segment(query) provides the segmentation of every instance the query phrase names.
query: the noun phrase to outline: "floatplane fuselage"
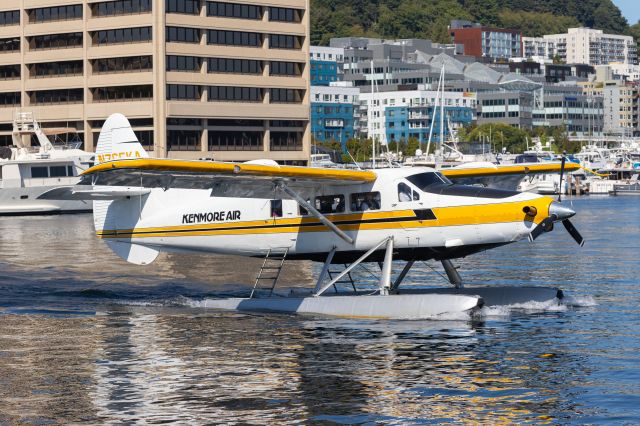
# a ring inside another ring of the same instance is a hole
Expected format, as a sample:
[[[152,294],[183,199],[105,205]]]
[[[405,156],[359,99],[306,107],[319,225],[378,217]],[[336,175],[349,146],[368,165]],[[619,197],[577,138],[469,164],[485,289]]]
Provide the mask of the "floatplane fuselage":
[[[543,232],[551,230],[554,222],[562,221],[579,243],[583,240],[568,221],[574,212],[550,198],[534,194],[452,184],[445,175],[430,168],[394,168],[371,171],[323,169],[279,166],[269,160],[239,164],[192,161],[149,159],[138,144],[126,118],[116,113],[105,122],[96,151],[97,159],[112,159],[96,165],[85,173],[79,185],[59,189],[45,196],[94,200],[94,218],[96,233],[120,256],[132,263],[149,264],[162,252],[205,252],[260,257],[278,255],[280,259],[308,259],[325,263],[315,288],[307,297],[227,299],[210,305],[224,308],[255,309],[393,318],[424,318],[446,312],[474,309],[483,304],[476,292],[402,294],[398,287],[415,261],[431,259],[441,260],[451,281],[458,288],[461,281],[449,260],[528,238],[533,239]],[[364,261],[379,262],[382,268],[378,296],[360,296],[354,285],[353,294],[319,298],[337,279],[326,281],[328,265],[335,263],[352,263],[345,271]],[[393,259],[406,261],[403,271],[392,281],[391,263]]]

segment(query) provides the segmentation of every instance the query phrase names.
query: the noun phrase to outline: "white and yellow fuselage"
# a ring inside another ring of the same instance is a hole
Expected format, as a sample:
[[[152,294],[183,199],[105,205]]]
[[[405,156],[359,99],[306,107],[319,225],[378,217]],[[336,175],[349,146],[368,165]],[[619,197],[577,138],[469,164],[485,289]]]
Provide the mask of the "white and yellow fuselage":
[[[547,217],[552,199],[533,194],[481,189],[461,191],[452,190],[444,191],[419,188],[405,178],[421,173],[433,173],[432,169],[403,168],[376,170],[377,178],[373,183],[360,183],[351,185],[323,186],[317,197],[342,196],[345,201],[343,211],[325,213],[325,217],[353,239],[353,244],[343,240],[315,217],[306,213],[293,199],[283,199],[275,212],[272,204],[279,198],[244,198],[211,196],[211,189],[151,188],[147,194],[108,202],[95,201],[96,234],[107,241],[139,245],[160,251],[194,251],[256,256],[263,256],[270,250],[288,250],[288,258],[324,259],[329,251],[336,249],[336,262],[349,261],[387,237],[393,237],[396,258],[419,259],[459,257],[491,247],[517,241],[528,236],[533,228]],[[351,201],[353,194],[379,193],[379,208],[360,211]],[[413,191],[412,201],[402,201],[397,188],[402,184]],[[533,216],[524,212],[526,206],[538,212]]]

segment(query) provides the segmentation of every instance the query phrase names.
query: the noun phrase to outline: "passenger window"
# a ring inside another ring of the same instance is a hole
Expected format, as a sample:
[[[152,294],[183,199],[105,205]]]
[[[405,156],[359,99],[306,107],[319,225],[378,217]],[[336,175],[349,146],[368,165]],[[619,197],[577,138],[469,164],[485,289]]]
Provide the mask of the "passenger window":
[[[50,173],[50,177],[65,177],[67,176],[66,171],[66,167],[64,166],[51,166],[49,171]]]
[[[271,217],[275,218],[278,217],[283,217],[282,200],[280,199],[277,200],[271,200]]]
[[[344,212],[345,208],[345,199],[343,195],[329,195],[325,196],[320,196],[315,198],[315,208],[321,213],[337,213]]]
[[[71,166],[67,166],[67,175],[70,176],[74,176],[74,174],[73,167]]]
[[[365,192],[363,193],[357,193],[351,194],[351,210],[354,211],[379,210],[381,205],[381,198],[379,192]]]
[[[48,171],[48,167],[31,167],[31,174],[32,178],[45,178],[49,177]]]

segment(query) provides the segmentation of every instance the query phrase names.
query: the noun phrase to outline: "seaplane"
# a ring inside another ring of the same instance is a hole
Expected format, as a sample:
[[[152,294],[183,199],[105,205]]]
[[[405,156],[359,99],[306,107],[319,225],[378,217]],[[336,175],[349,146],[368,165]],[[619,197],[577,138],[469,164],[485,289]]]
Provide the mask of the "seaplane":
[[[251,292],[245,297],[207,299],[205,306],[220,309],[301,313],[363,318],[436,319],[442,315],[476,311],[486,304],[506,304],[562,298],[560,289],[549,287],[466,287],[452,260],[526,239],[533,241],[560,221],[579,245],[585,241],[569,219],[576,213],[558,200],[535,194],[456,184],[451,180],[490,176],[574,171],[576,164],[549,163],[441,170],[424,167],[359,170],[282,166],[269,160],[234,163],[150,158],[140,145],[126,117],[115,113],[103,124],[96,149],[96,164],[83,173],[77,185],[57,187],[40,196],[45,199],[92,200],[95,232],[118,256],[130,263],[148,266],[161,252],[212,253],[264,258]],[[280,291],[276,286],[284,261],[309,260],[324,263],[314,288]],[[440,261],[451,285],[445,288],[419,288],[403,285],[416,261]],[[365,288],[352,280],[351,271],[366,261],[377,265],[376,284]],[[330,271],[337,265],[344,265],[340,271]]]

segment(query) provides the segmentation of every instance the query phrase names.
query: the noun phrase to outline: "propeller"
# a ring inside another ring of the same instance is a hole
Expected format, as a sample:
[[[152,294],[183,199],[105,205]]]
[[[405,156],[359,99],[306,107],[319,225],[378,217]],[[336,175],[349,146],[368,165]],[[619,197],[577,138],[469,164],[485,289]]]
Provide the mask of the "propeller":
[[[566,151],[563,151],[561,159],[560,180],[558,190],[558,202],[561,202],[562,190],[562,185],[564,173],[566,158]]]
[[[575,215],[575,212],[570,208],[564,206],[557,202],[552,202],[549,208],[549,216],[539,223],[531,232],[528,237],[531,242],[544,232],[548,232],[553,230],[555,222],[561,221],[564,227],[580,247],[584,246],[585,241],[579,232],[571,222],[569,218]]]

